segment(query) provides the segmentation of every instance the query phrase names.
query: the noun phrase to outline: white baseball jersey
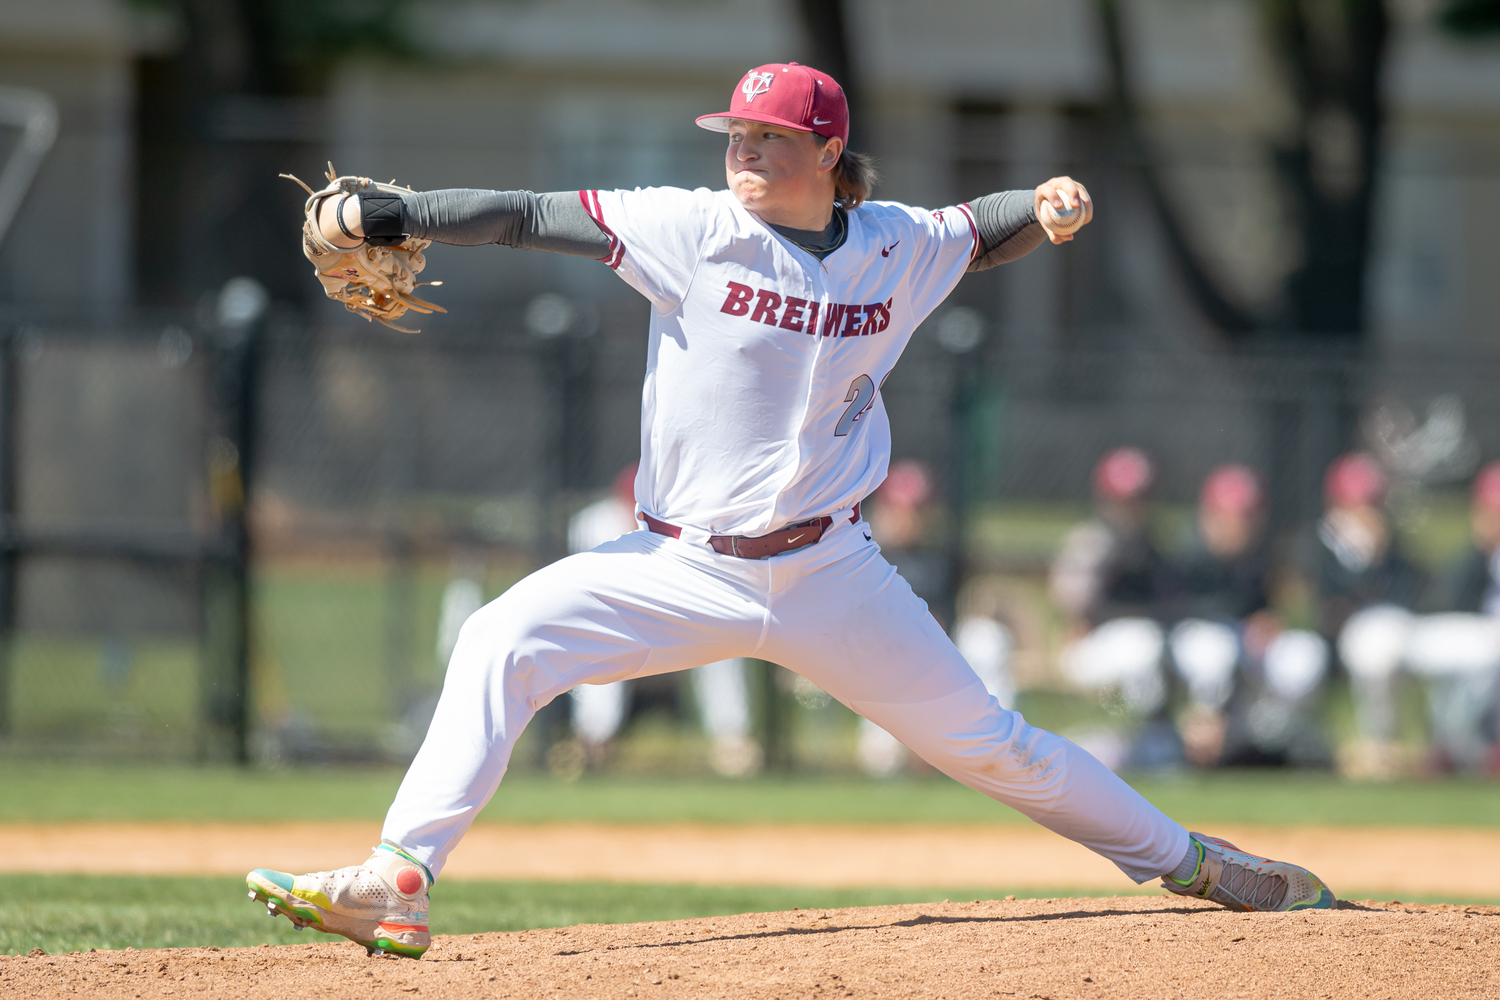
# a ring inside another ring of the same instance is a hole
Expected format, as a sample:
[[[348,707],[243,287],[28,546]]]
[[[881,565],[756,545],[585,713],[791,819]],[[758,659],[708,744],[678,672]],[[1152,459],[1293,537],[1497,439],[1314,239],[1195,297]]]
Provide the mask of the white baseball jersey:
[[[886,476],[890,450],[889,423],[878,391],[916,328],[956,286],[977,249],[977,230],[966,204],[935,212],[887,202],[867,202],[848,214],[848,239],[822,261],[788,241],[742,207],[728,190],[647,189],[579,192],[587,211],[612,239],[608,264],[654,304],[643,394],[641,460],[635,490],[640,509],[664,521],[716,534],[757,535],[850,507],[870,493]]]
[[[783,665],[811,681],[944,772],[1114,861],[1138,883],[1175,869],[1189,853],[1189,834],[1077,745],[1034,727],[1000,705],[862,527],[840,517],[813,543],[765,560],[726,557],[693,537],[634,531],[541,568],[469,618],[459,636],[432,725],[388,813],[381,836],[438,872],[506,772],[516,740],[540,706],[581,685],[605,685],[737,657],[756,657]],[[850,214],[848,240],[821,262],[755,219],[727,192],[652,189],[581,193],[587,209],[613,238],[609,264],[654,303],[636,501],[646,512],[695,532],[754,535],[849,508],[886,476],[890,434],[878,391],[914,330],[960,279],[975,249],[976,233],[965,206],[934,212],[886,203],[866,204]]]

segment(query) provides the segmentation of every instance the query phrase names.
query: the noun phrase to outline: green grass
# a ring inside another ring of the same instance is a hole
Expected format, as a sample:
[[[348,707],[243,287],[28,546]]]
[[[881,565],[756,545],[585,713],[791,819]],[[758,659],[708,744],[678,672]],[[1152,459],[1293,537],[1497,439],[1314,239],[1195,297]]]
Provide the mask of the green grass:
[[[419,734],[402,725],[403,714],[439,689],[442,672],[435,646],[439,606],[451,569],[446,561],[421,561],[404,577],[376,558],[341,561],[283,560],[261,563],[256,572],[251,702],[258,732],[288,734],[288,741],[258,744],[266,753],[296,759],[299,746],[339,760],[397,759]],[[189,760],[223,750],[203,724],[201,652],[190,638],[52,636],[21,632],[11,648],[8,732],[0,741],[0,754],[11,760]],[[605,768],[609,774],[705,779],[712,773],[689,697],[680,711],[660,718],[638,715],[622,733]],[[811,710],[782,695],[782,748],[804,772],[855,777],[856,716],[837,703]],[[1051,551],[1083,511],[1049,505],[1010,505],[980,510],[973,525],[994,551],[1014,560]],[[1027,690],[1016,704],[1032,723],[1059,733],[1118,723],[1093,697],[1052,690]],[[1039,573],[1011,577],[1006,598],[1052,642],[1061,625]],[[523,734],[511,767],[515,776],[544,770],[545,745],[556,735],[537,724]],[[1402,742],[1422,743],[1427,725],[1420,685],[1411,683],[1402,699]],[[484,593],[497,595],[527,571],[524,561],[498,560],[485,569]],[[1348,694],[1338,687],[1328,698],[1327,722],[1336,741],[1351,731]],[[1424,522],[1434,553],[1450,543],[1456,514],[1438,512]],[[1190,516],[1189,508],[1163,508],[1164,523]]]
[[[256,565],[252,702],[259,726],[315,733],[333,746],[359,751],[391,738],[404,710],[439,687],[443,668],[434,649],[441,596],[452,570],[447,560],[420,560],[404,578],[397,567],[373,556],[263,560]],[[84,759],[190,759],[202,744],[200,652],[193,638],[59,636],[20,632],[10,650],[9,733],[0,746],[16,755]],[[1054,639],[1061,622],[1046,595],[1044,567],[1071,528],[1088,513],[1086,506],[1046,503],[979,504],[971,513],[969,539],[975,558],[1032,568],[1010,576],[1008,598]],[[1439,566],[1462,548],[1468,533],[1468,495],[1459,491],[1427,494],[1413,516],[1403,520],[1403,548],[1427,567]],[[809,769],[853,773],[852,715],[835,706],[821,716],[794,708],[790,725],[795,755]],[[1031,721],[1056,731],[1101,720],[1099,707],[1086,698],[1027,693],[1021,703]],[[484,566],[484,592],[491,597],[502,592],[532,568],[526,558],[505,556]],[[1164,544],[1175,544],[1192,520],[1192,506],[1160,505],[1156,530]],[[702,754],[689,747],[691,765],[653,745],[654,755],[635,766],[704,774]],[[469,519],[479,497],[426,497],[436,517]],[[1282,614],[1298,621],[1310,614],[1305,600],[1292,599]]]
[[[128,754],[147,746],[159,753],[191,754],[198,725],[199,683],[196,646],[188,640],[151,640],[102,642],[86,638],[18,636],[11,647],[9,712],[15,734],[23,738],[59,734],[88,734],[96,741],[107,740],[117,753]]]
[[[237,947],[336,940],[314,932],[295,932],[286,919],[266,917],[264,907],[248,900],[242,879],[74,875],[9,875],[0,898],[0,954],[24,954],[37,946],[52,954],[99,949],[186,947]],[[777,887],[716,887],[574,883],[442,881],[433,890],[432,929],[435,934],[462,934],[598,923],[630,923],[747,913],[952,900],[1002,898],[1008,891],[1024,899],[1121,894],[1113,890],[1090,893],[1077,890],[1010,890],[989,888],[877,889],[820,889]],[[1496,903],[1492,900],[1403,896],[1405,902]],[[1154,895],[1161,891],[1146,885],[1137,894]],[[1348,898],[1365,898],[1369,894],[1351,893]]]
[[[1025,823],[1018,814],[944,777],[914,778],[884,782],[829,778],[764,778],[750,781],[587,778],[573,783],[517,775],[506,780],[479,821],[545,822],[549,821],[656,822]],[[125,765],[115,767],[12,762],[0,775],[0,823],[121,820],[258,821],[268,818],[267,803],[294,804],[326,819],[374,819],[382,817],[401,779],[398,770],[276,770]],[[1204,825],[1253,823],[1282,824],[1500,826],[1500,787],[1491,781],[1456,779],[1354,785],[1322,773],[1222,772],[1134,782],[1150,801],[1184,822]]]
[[[276,725],[295,720],[331,737],[369,739],[395,720],[412,695],[439,687],[443,670],[434,647],[442,592],[450,574],[447,561],[419,563],[408,581],[397,580],[382,563],[365,560],[345,564],[296,561],[258,565],[255,578],[255,660],[252,666],[253,703],[261,718]],[[10,742],[44,756],[110,754],[160,759],[190,757],[200,737],[200,649],[193,638],[54,636],[22,632],[15,637],[10,664]],[[495,596],[524,575],[527,565],[501,560],[487,568],[486,595]],[[404,588],[409,588],[410,604],[392,602]],[[406,618],[393,628],[392,615]]]
[[[105,949],[211,946],[232,947],[330,940],[315,932],[295,932],[287,919],[266,917],[264,906],[248,900],[242,878],[216,878],[47,875],[11,875],[0,897],[0,953],[23,954],[38,946],[50,954]],[[441,882],[433,888],[432,929],[435,934],[480,933],[593,923],[628,923],[807,908],[829,908],[957,899],[999,898],[1006,891],[991,889],[871,889],[855,890],[767,887],[706,887],[599,883],[475,882]],[[1078,895],[1077,891],[1016,891],[1022,897]]]

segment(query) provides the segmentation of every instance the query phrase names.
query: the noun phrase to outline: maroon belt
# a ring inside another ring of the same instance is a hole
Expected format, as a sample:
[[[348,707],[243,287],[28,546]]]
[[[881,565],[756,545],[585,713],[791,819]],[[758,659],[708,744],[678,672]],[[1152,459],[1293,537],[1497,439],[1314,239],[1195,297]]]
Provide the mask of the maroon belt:
[[[763,559],[816,543],[833,524],[832,516],[823,516],[761,536],[736,536],[714,535],[709,538],[709,544],[717,553],[749,559]],[[681,538],[682,528],[641,512],[639,516],[652,532],[677,538]],[[860,521],[860,504],[853,505],[850,524]]]

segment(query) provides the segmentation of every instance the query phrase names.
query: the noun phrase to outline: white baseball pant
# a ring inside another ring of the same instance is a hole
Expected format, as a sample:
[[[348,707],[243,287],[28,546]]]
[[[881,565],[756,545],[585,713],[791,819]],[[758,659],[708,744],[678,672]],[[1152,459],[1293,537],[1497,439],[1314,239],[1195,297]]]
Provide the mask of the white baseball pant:
[[[640,530],[540,569],[473,615],[462,628],[431,727],[388,812],[382,838],[409,851],[436,873],[500,783],[519,733],[540,707],[575,686],[674,671],[736,656],[764,658],[798,672],[857,713],[873,720],[941,771],[1107,858],[1140,883],[1174,869],[1189,849],[1188,833],[1081,748],[1002,708],[868,535],[866,526],[841,520],[816,544],[762,561],[720,555],[707,546]]]

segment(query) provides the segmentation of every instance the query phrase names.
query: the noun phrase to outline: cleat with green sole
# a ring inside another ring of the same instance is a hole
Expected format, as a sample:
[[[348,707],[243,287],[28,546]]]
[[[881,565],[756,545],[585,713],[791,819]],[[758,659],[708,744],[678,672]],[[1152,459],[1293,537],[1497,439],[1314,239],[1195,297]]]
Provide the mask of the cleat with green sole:
[[[245,877],[252,898],[266,903],[268,915],[285,914],[298,931],[306,927],[349,938],[367,949],[367,954],[390,954],[418,960],[431,944],[428,926],[428,892],[432,879],[425,866],[404,851],[382,843],[365,863],[337,870],[298,875],[258,868]]]
[[[1191,832],[1192,843],[1198,850],[1198,869],[1191,879],[1182,883],[1168,875],[1162,877],[1161,886],[1176,894],[1206,899],[1235,910],[1248,911],[1285,911],[1332,908],[1336,901],[1333,892],[1311,872],[1294,864],[1273,861],[1241,850],[1226,840]]]

